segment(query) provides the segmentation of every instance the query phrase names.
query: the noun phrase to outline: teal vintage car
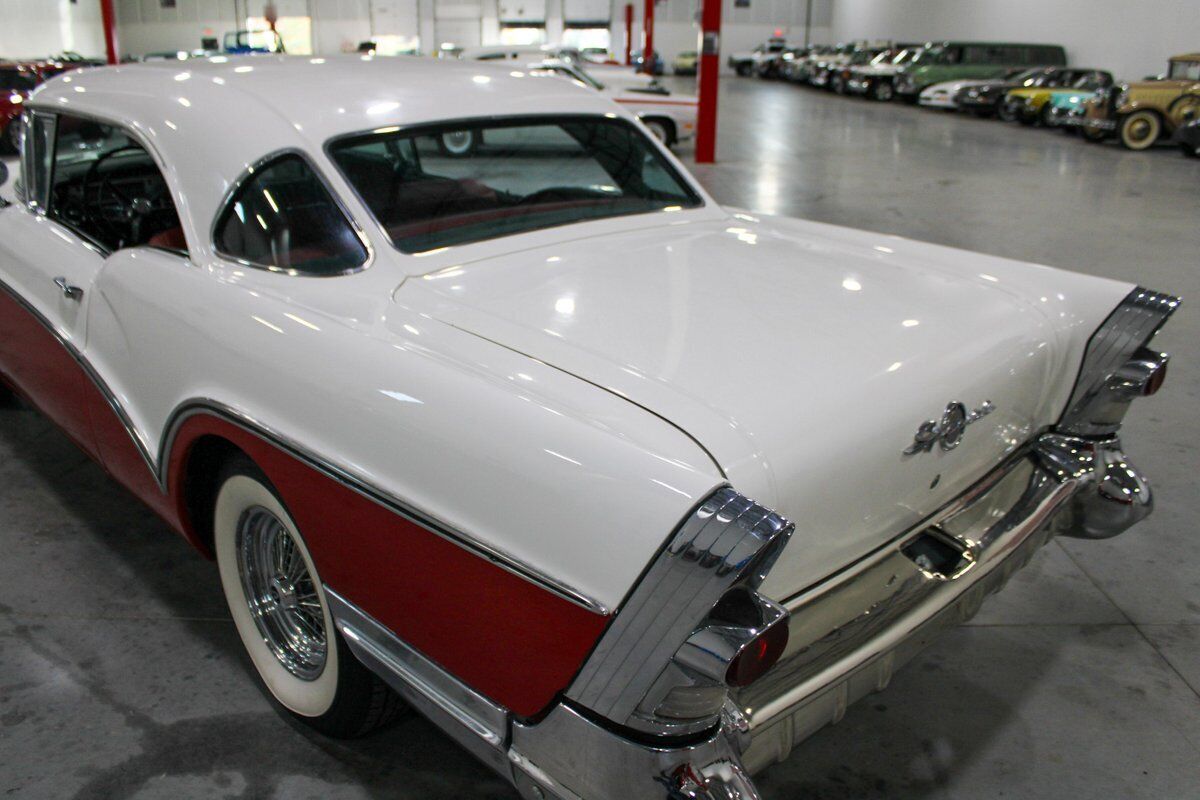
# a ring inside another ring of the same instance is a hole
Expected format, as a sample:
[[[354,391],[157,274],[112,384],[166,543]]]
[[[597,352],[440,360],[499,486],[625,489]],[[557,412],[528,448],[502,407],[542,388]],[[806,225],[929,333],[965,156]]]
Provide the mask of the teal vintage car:
[[[1090,87],[1081,89],[1065,89],[1055,90],[1051,92],[1045,106],[1048,110],[1044,112],[1042,118],[1049,127],[1061,128],[1066,134],[1073,134],[1077,132],[1078,126],[1070,124],[1068,120],[1080,117],[1084,112],[1084,104],[1096,94],[1097,87]]]

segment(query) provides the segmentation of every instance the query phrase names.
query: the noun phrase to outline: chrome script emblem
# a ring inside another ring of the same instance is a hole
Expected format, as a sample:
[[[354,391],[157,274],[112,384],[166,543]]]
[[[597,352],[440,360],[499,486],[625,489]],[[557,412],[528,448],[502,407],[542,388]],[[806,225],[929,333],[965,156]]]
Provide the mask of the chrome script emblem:
[[[928,420],[920,425],[910,446],[903,451],[906,456],[931,451],[936,443],[945,451],[952,450],[959,445],[969,425],[994,411],[995,406],[990,400],[986,400],[976,409],[969,412],[963,403],[955,401],[948,404],[942,414],[940,420]]]

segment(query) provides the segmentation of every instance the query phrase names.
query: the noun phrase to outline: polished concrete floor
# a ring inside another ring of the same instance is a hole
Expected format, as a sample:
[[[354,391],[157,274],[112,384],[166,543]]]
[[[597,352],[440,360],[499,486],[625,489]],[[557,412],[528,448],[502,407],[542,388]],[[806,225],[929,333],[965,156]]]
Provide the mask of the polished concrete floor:
[[[259,692],[228,618],[213,569],[31,411],[0,412],[0,795],[25,798],[512,798],[512,790],[417,716],[369,738],[345,744],[316,737],[279,715]],[[1185,305],[1160,340],[1175,356],[1164,392],[1140,404],[1126,426],[1126,447],[1154,480],[1159,502],[1155,515],[1129,535],[1107,542],[1055,541],[969,624],[951,632],[876,694],[761,777],[767,799],[800,798],[1200,798],[1200,413],[1200,313]],[[1064,135],[893,105],[884,106],[756,80],[728,80],[722,86],[720,164],[696,169],[702,181],[725,203],[924,239],[1131,281],[1200,299],[1200,165],[1170,149],[1133,155],[1113,145],[1090,146]]]

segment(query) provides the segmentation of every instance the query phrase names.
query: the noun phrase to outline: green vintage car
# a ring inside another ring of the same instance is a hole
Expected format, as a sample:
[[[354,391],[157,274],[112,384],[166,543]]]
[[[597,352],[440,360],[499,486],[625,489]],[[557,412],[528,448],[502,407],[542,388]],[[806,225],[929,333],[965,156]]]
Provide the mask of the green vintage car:
[[[1062,66],[1067,63],[1065,50],[1062,45],[948,41],[928,43],[923,51],[897,74],[895,81],[897,97],[914,103],[923,89],[936,83],[968,79],[998,79],[1017,67],[1048,66]]]

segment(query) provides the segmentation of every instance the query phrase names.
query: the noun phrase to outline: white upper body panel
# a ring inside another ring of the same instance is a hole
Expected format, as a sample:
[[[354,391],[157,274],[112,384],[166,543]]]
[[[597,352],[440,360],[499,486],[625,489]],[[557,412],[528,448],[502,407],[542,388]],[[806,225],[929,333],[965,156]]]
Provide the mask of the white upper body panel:
[[[781,599],[878,546],[942,506],[1060,416],[1089,335],[1133,286],[1047,268],[838,227],[740,214],[728,218],[591,237],[585,244],[544,247],[465,263],[406,282],[396,300],[430,309],[434,317],[584,378],[669,419],[710,452],[735,488],[795,520],[798,532],[768,578],[766,589]],[[989,400],[996,410],[973,425],[957,450],[904,456],[920,423],[937,418],[952,400],[977,409]]]

